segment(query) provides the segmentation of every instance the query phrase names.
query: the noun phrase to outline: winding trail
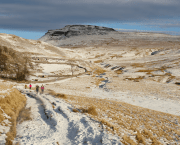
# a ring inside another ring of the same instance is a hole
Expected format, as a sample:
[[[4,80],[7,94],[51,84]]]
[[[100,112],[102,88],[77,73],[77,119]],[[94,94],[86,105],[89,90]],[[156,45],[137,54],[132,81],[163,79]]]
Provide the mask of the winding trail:
[[[59,99],[52,96],[48,94],[35,94],[34,92],[30,92],[26,90],[21,90],[21,92],[25,94],[27,98],[27,108],[31,107],[32,119],[31,121],[26,121],[21,124],[17,124],[17,136],[13,143],[18,142],[23,145],[51,145],[49,144],[56,145],[61,144],[68,145],[91,144],[96,145],[105,144],[112,144],[121,145],[119,137],[114,135],[108,134],[103,128],[99,122],[94,121],[90,118],[85,115],[80,113],[76,113],[72,111],[73,107],[69,104],[65,103],[64,100]]]

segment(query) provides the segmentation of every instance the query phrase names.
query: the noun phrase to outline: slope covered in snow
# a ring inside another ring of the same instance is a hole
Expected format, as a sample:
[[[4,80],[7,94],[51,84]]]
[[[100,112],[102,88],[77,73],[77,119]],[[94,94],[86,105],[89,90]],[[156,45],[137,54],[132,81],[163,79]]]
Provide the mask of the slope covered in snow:
[[[72,37],[58,41],[58,44],[62,44],[61,47],[56,47],[51,44],[55,45],[54,40],[50,44],[39,41],[27,40],[12,35],[0,34],[0,40],[4,46],[8,46],[18,51],[31,54],[29,57],[34,67],[30,71],[30,75],[26,82],[20,82],[16,83],[18,88],[26,95],[27,101],[27,108],[31,107],[31,111],[32,120],[19,123],[17,127],[17,138],[13,141],[22,144],[105,144],[165,144],[180,144],[180,113],[179,111],[180,91],[179,87],[180,81],[179,73],[180,69],[179,56],[180,58],[180,37],[154,33],[119,32],[118,34],[113,33],[106,35],[89,35]],[[43,85],[45,86],[45,94],[35,94],[35,85]],[[88,107],[93,107],[97,114],[95,115],[88,113]],[[32,90],[24,89],[25,85],[32,83]]]
[[[26,107],[31,107],[32,115],[33,120],[31,121],[24,122],[17,127],[18,132],[17,137],[14,142],[18,142],[26,144],[41,145],[47,145],[51,144],[55,145],[60,144],[66,144],[70,145],[79,144],[116,144],[121,145],[121,143],[118,136],[110,135],[103,129],[103,125],[80,113],[76,113],[72,111],[73,107],[69,104],[65,103],[63,100],[57,99],[49,95],[45,94],[37,94],[24,90],[23,93],[27,95],[27,103]]]

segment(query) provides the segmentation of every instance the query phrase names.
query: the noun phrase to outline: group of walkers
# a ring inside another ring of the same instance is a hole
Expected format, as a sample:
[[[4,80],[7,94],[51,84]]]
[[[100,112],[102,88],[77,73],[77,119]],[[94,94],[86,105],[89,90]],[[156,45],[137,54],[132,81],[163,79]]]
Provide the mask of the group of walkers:
[[[44,86],[42,84],[41,88],[41,92],[43,95],[44,91]],[[39,91],[39,87],[40,86],[36,85],[36,93],[40,92]],[[32,86],[30,83],[29,88],[31,91]],[[27,89],[27,85],[25,85],[25,89]]]
[[[44,91],[44,86],[42,84],[41,88],[41,92],[43,95]],[[39,87],[40,86],[36,85],[36,90],[37,94],[39,91]]]

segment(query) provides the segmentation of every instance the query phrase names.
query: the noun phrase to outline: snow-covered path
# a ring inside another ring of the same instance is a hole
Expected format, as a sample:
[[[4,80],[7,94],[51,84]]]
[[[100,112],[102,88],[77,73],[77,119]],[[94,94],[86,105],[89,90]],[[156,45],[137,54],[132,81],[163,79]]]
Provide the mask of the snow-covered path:
[[[109,134],[103,129],[102,124],[99,128],[100,123],[97,122],[83,114],[79,113],[73,113],[71,105],[66,103],[61,99],[55,98],[48,94],[38,95],[33,92],[24,91],[23,93],[26,94],[27,100],[27,108],[31,107],[32,117],[33,119],[30,121],[26,121],[21,124],[17,124],[17,136],[14,142],[19,142],[23,145],[59,145],[66,144],[64,145],[89,144],[97,145],[102,144],[119,144],[117,145],[123,144],[118,140],[120,140],[118,136],[116,136]]]

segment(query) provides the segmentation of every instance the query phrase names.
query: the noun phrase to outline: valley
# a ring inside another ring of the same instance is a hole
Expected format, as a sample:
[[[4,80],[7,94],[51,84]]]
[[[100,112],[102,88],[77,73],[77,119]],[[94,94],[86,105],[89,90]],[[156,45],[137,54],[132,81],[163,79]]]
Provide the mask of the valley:
[[[21,122],[17,122],[16,128],[18,132],[10,139],[15,144],[35,144],[39,145],[52,144],[123,144],[128,145],[145,144],[149,145],[168,144],[180,144],[180,74],[180,36],[172,36],[167,34],[135,32],[108,32],[106,35],[103,28],[103,34],[80,35],[76,36],[72,32],[65,36],[58,38],[57,34],[50,37],[48,33],[38,40],[30,40],[21,38],[17,36],[5,34],[0,34],[0,45],[5,47],[18,53],[18,56],[22,55],[28,57],[28,67],[29,73],[25,80],[20,81],[12,80],[9,74],[4,76],[1,80],[0,86],[9,85],[18,90],[23,94],[26,99],[25,109],[31,108],[29,113],[32,119]],[[1,143],[5,143],[5,136],[8,131],[3,131],[3,126],[1,122],[0,133]],[[36,94],[35,87],[37,85],[41,86],[43,84],[45,88],[44,94]],[[9,91],[8,88],[0,88],[0,95],[4,97],[9,94],[5,90]],[[25,85],[32,84],[32,89],[25,89]],[[77,25],[76,28],[69,28],[68,31],[77,31]],[[11,123],[5,125],[10,128]],[[3,103],[3,97],[1,98]]]

